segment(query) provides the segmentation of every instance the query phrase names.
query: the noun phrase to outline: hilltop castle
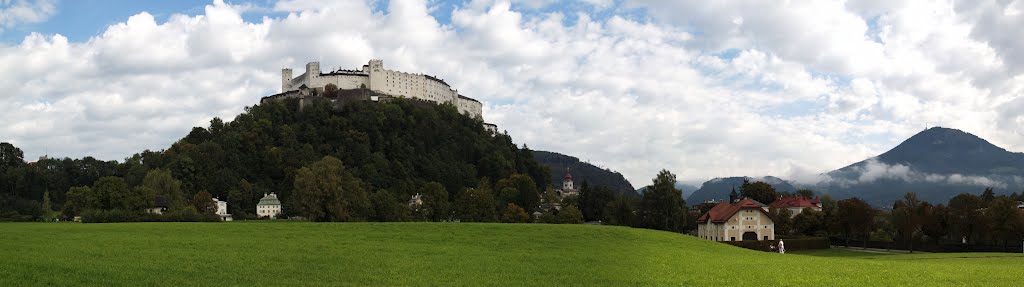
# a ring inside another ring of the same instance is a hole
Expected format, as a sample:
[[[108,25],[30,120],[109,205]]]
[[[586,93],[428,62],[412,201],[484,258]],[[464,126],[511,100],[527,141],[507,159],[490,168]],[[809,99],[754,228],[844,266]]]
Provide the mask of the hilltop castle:
[[[443,80],[429,75],[409,73],[384,69],[382,60],[375,59],[370,61],[359,70],[344,70],[340,69],[329,73],[321,73],[319,61],[306,64],[305,73],[293,78],[293,69],[287,68],[282,69],[282,89],[280,94],[264,98],[269,99],[306,96],[313,92],[323,92],[325,87],[332,84],[340,90],[367,89],[382,94],[397,97],[415,98],[439,103],[452,103],[460,113],[466,114],[474,118],[482,118],[482,104],[477,100],[460,95],[457,90],[453,89]]]

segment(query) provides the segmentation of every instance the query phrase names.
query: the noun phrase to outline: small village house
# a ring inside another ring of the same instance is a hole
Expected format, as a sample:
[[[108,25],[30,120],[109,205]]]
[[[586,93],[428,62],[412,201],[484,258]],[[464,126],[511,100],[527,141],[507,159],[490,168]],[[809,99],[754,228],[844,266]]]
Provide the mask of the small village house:
[[[154,196],[154,203],[153,205],[145,209],[146,212],[152,214],[161,214],[167,211],[169,205],[169,201],[166,196],[160,195]]]
[[[227,202],[225,201],[220,200],[217,198],[213,198],[217,205],[217,209],[216,214],[221,217],[222,222],[223,221],[233,221],[232,215],[228,213]]]
[[[282,213],[281,203],[276,194],[272,192],[273,193],[266,194],[260,200],[256,207],[256,212],[257,216],[261,218],[265,217],[273,219]]]

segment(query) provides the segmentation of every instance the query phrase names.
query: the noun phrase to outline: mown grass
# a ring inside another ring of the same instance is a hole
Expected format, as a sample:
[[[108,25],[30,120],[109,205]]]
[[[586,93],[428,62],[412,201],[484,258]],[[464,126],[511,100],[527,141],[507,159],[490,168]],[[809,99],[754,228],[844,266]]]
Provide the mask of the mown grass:
[[[238,222],[224,223],[39,224],[0,224],[0,286],[54,285],[59,286],[195,286],[255,286],[338,285],[361,286],[519,286],[523,285],[616,286],[658,285],[709,286],[793,285],[812,286],[888,286],[927,285],[1018,286],[1024,261],[1019,255],[1003,254],[996,258],[952,258],[957,254],[943,254],[944,260],[921,259],[936,254],[884,255],[869,259],[756,252],[667,232],[619,227],[580,225],[429,223],[296,223]]]

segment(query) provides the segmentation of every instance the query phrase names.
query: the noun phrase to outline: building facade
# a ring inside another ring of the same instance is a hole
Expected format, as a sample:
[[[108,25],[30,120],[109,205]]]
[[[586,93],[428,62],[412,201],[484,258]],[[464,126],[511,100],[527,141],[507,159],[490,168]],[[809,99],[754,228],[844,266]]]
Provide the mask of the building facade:
[[[232,215],[228,213],[227,202],[225,201],[220,200],[217,198],[213,198],[217,205],[217,209],[216,214],[221,217],[222,222],[223,221],[231,221],[233,220]]]
[[[716,205],[709,211],[698,218],[698,237],[709,240],[720,241],[774,240],[774,221],[769,214],[766,205],[748,198],[744,198],[730,202],[723,202]]]
[[[482,103],[474,99],[460,95],[457,90],[453,89],[444,80],[428,75],[388,70],[384,68],[382,60],[375,59],[370,61],[359,70],[339,70],[327,73],[322,73],[319,62],[311,62],[306,65],[304,73],[293,77],[293,70],[288,68],[282,69],[282,93],[299,90],[303,86],[312,89],[323,90],[328,84],[332,84],[341,89],[349,90],[363,88],[391,96],[420,99],[440,103],[450,103],[457,108],[459,112],[475,118],[482,118]]]
[[[278,217],[282,212],[282,207],[280,201],[274,192],[269,194],[265,194],[260,200],[256,207],[256,212],[257,216],[261,218],[266,217],[273,219]]]

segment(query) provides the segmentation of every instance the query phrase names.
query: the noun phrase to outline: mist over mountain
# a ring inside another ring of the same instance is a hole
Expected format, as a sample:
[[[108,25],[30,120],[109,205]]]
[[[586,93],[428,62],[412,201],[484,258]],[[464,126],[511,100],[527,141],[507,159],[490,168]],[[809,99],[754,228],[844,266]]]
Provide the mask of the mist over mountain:
[[[918,133],[887,152],[825,174],[826,179],[819,183],[816,190],[824,191],[838,198],[857,196],[876,206],[888,206],[907,192],[915,192],[922,199],[935,203],[946,203],[948,199],[960,193],[980,193],[987,187],[992,187],[998,195],[1022,191],[1024,187],[1024,153],[1008,151],[972,134],[956,129],[936,127]]]
[[[758,177],[742,177],[737,177],[717,178],[704,182],[700,188],[695,191],[686,199],[687,203],[691,205],[700,203],[710,199],[721,200],[728,199],[730,192],[735,188],[737,192],[740,192],[739,188],[743,183],[744,180],[755,181],[762,181],[771,185],[779,192],[794,192],[798,189],[787,181],[777,177],[772,176]]]
[[[635,190],[632,185],[621,173],[604,168],[598,167],[589,163],[581,161],[575,157],[554,152],[540,151],[534,150],[533,155],[534,159],[543,166],[548,167],[552,182],[556,187],[560,187],[563,178],[568,168],[577,187],[585,181],[592,186],[606,186],[618,193],[624,193],[635,194]]]

